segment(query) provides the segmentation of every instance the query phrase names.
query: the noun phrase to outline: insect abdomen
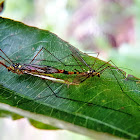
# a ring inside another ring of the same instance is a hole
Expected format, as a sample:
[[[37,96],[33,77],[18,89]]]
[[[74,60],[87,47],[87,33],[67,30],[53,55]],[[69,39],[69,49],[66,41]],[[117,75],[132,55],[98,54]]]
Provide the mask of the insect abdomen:
[[[68,74],[68,75],[75,74],[80,74],[80,72],[75,72],[62,70],[59,70],[59,73]]]

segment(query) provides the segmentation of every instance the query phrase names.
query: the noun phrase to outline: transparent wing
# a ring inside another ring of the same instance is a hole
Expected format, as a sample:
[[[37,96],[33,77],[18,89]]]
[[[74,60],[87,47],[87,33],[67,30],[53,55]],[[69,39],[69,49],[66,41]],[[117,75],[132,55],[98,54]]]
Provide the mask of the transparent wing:
[[[69,47],[72,52],[72,55],[77,62],[78,63],[77,59],[84,65],[90,69],[91,71],[92,69],[80,55],[79,52],[73,47],[71,46]]]

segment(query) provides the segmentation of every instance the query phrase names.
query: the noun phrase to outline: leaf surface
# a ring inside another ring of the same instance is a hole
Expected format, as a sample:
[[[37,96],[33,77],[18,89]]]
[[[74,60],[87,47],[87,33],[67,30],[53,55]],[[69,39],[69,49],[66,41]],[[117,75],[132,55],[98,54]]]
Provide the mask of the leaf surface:
[[[99,132],[110,134],[120,137],[131,139],[138,139],[140,136],[140,84],[139,79],[129,75],[126,79],[124,76],[125,72],[119,70],[110,64],[93,57],[84,54],[51,32],[27,26],[21,23],[7,19],[0,18],[0,47],[13,62],[14,63],[29,64],[39,50],[43,47],[47,49],[50,53],[44,50],[39,53],[33,62],[34,64],[52,66],[59,69],[70,71],[87,71],[90,69],[80,61],[80,57],[75,59],[77,52],[80,56],[90,67],[96,62],[93,69],[99,71],[109,66],[101,75],[100,77],[95,76],[88,78],[83,82],[78,85],[69,85],[45,80],[34,76],[26,75],[19,75],[15,73],[8,72],[6,68],[0,65],[0,108],[10,111],[53,126],[59,128],[71,130],[80,133],[93,137],[97,137],[94,135],[102,135]],[[71,82],[79,78],[77,75],[53,74],[51,76],[66,80]],[[0,58],[1,62],[9,66],[7,62]],[[1,51],[1,56],[8,60]],[[60,98],[54,96],[54,93],[58,95]],[[69,99],[62,99],[67,98]]]

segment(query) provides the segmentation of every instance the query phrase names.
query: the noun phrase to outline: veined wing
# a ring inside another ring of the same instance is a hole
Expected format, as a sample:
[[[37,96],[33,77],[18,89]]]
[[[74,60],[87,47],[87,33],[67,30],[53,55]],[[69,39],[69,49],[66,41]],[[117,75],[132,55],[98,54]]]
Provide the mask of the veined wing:
[[[69,47],[72,52],[72,54],[75,60],[77,57],[78,60],[91,70],[93,69],[86,63],[86,61],[80,56],[79,52],[73,47],[71,46]]]
[[[59,70],[53,67],[49,66],[42,65],[30,64],[25,64],[24,63],[23,68],[25,67],[24,74],[26,74],[38,77],[43,79],[50,80],[50,81],[66,84],[71,85],[75,84],[74,85],[77,83],[72,83],[66,80],[58,78],[52,77],[54,76],[50,74],[58,73],[60,72]]]
[[[38,77],[44,79],[52,81],[62,83],[66,83],[64,82],[66,81],[61,79],[55,78],[52,76],[48,74],[42,74],[34,72],[25,71],[25,75],[26,74]]]
[[[30,72],[33,71],[31,72],[42,73],[47,74],[58,73],[59,71],[59,70],[53,67],[44,65],[28,64],[24,64],[22,67],[22,69],[27,70]]]
[[[82,83],[83,82],[90,77],[91,77],[91,74],[88,74],[84,75],[78,75],[74,78],[73,83],[78,84]]]

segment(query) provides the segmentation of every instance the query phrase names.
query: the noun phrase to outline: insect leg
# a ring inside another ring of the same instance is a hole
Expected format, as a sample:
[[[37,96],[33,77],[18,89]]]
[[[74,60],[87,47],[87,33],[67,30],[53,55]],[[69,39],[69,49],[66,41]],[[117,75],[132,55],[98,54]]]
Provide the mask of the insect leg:
[[[86,62],[80,55],[78,51],[71,46],[70,49],[72,51],[73,55],[73,57],[78,59],[91,70],[93,69],[86,63]]]
[[[97,55],[93,64],[92,67],[93,68],[99,55],[99,52],[97,52]]]
[[[12,65],[13,64],[12,60],[1,50],[3,49],[0,49],[1,52],[7,57],[10,62],[7,61],[8,60],[6,60],[2,57],[0,58],[2,58],[6,61],[10,64],[11,61]]]
[[[8,69],[8,65],[7,67],[4,63],[0,62],[1,66],[2,65],[7,69]]]
[[[34,57],[31,61],[30,64],[31,64],[42,50],[44,50],[48,52],[50,54],[57,60],[65,66],[70,66],[72,65],[67,65],[60,60],[62,60],[70,56],[71,54],[68,55],[63,58],[59,59],[49,51],[45,48],[43,46]]]
[[[58,98],[71,101],[76,102],[82,103],[88,105],[92,106],[96,106],[106,109],[110,109],[111,110],[120,112],[128,115],[133,116],[131,114],[124,112],[119,109],[115,109],[101,105],[96,104],[91,102],[82,101],[74,99],[64,97],[60,96],[58,96],[58,93],[60,93],[60,92],[62,88],[62,86],[60,90],[58,90],[60,91],[56,93],[54,92],[47,82],[46,83],[47,85],[55,97]],[[52,95],[51,94],[51,96],[52,96]],[[45,97],[46,97],[46,96],[45,95]]]
[[[116,76],[110,67],[112,66],[108,66],[106,67],[100,71],[99,72],[99,73],[103,73],[105,70],[109,68],[116,80],[118,85],[119,85],[119,86],[121,90],[128,98],[134,102],[139,106],[140,106],[140,104],[138,103],[134,100],[127,94],[125,94],[125,91],[123,89]]]
[[[11,63],[1,56],[0,56],[2,59],[11,65]]]

